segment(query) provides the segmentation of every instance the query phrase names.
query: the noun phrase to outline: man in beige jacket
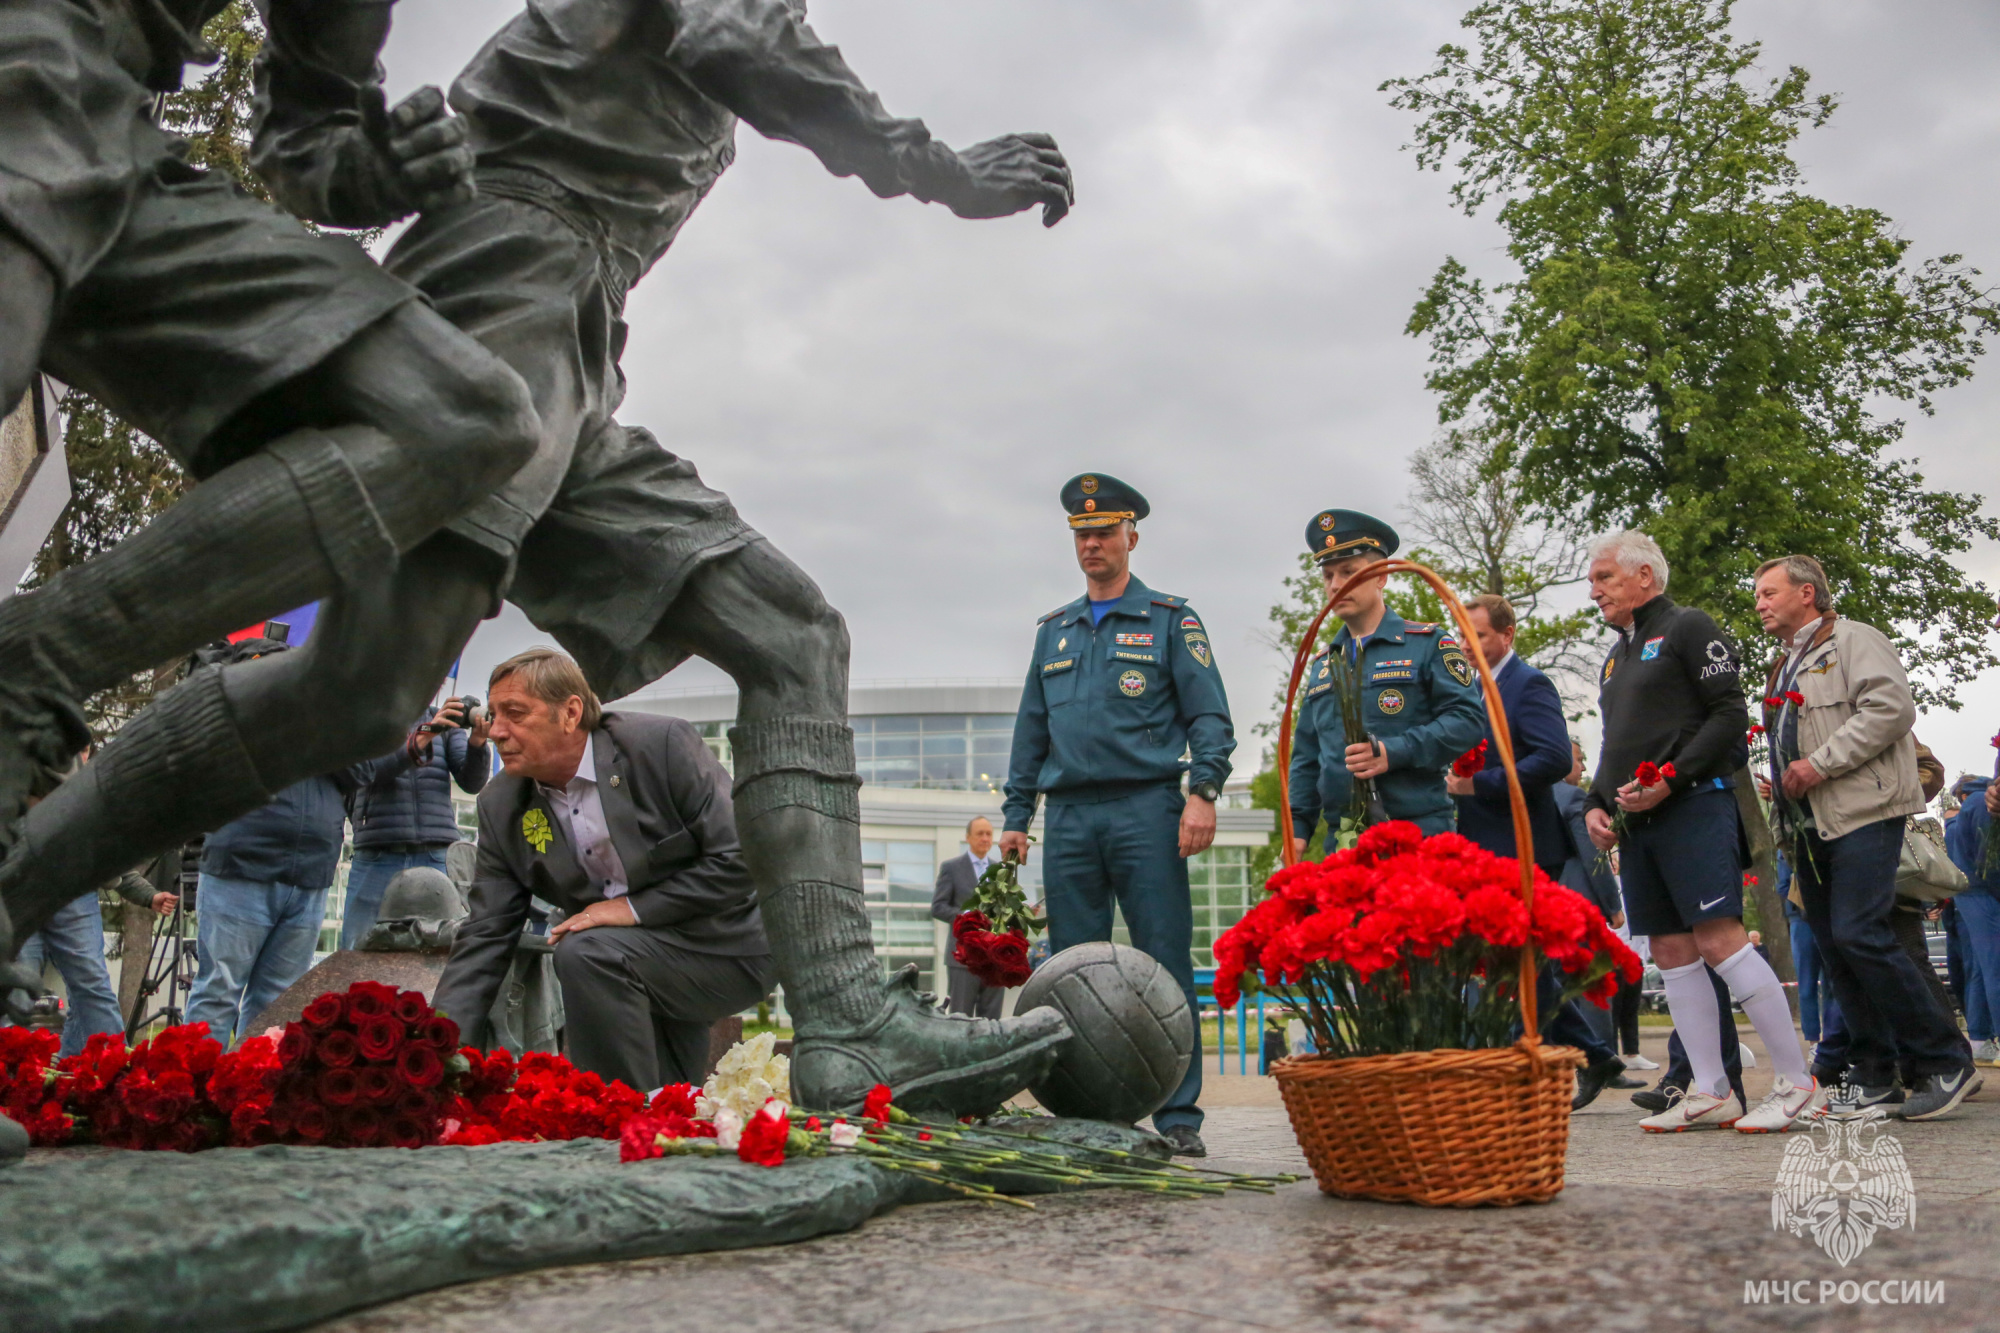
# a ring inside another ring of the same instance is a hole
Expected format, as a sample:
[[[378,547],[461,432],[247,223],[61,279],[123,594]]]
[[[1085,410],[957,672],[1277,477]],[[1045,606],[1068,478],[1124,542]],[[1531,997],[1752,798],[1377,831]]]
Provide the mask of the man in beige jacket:
[[[1763,710],[1770,737],[1773,818],[1780,840],[1788,845],[1806,918],[1820,944],[1848,1032],[1819,1045],[1814,1075],[1822,1084],[1847,1075],[1867,1104],[1894,1103],[1899,1047],[1907,1093],[1899,1113],[1907,1120],[1930,1120],[1951,1113],[1970,1091],[1974,1073],[1955,1022],[1933,997],[1913,960],[1899,947],[1890,918],[1906,818],[1925,809],[1912,730],[1916,708],[1904,668],[1886,636],[1873,627],[1836,615],[1823,567],[1810,556],[1796,555],[1765,562],[1756,573],[1754,597],[1762,626],[1788,649],[1772,671]]]

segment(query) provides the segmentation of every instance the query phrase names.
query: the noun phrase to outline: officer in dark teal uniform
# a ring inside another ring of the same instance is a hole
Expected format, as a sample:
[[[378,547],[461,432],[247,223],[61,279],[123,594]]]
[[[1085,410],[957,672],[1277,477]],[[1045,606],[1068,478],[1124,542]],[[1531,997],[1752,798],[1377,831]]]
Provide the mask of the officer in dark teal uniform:
[[[1487,721],[1474,667],[1450,626],[1405,621],[1385,605],[1386,574],[1355,587],[1333,607],[1343,624],[1327,650],[1311,660],[1302,683],[1289,780],[1294,834],[1301,851],[1324,812],[1330,843],[1347,813],[1354,778],[1370,779],[1388,818],[1416,823],[1427,835],[1452,829],[1455,811],[1443,777],[1451,763],[1483,739]],[[1400,538],[1385,522],[1355,511],[1329,509],[1313,517],[1306,529],[1307,550],[1317,556],[1328,597],[1355,572],[1396,552]],[[1346,736],[1332,656],[1336,654],[1357,670],[1366,735]]]
[[[1074,477],[1060,492],[1088,587],[1085,596],[1041,618],[1013,736],[1001,847],[1024,855],[1038,797],[1046,805],[1043,876],[1051,949],[1111,939],[1114,899],[1137,947],[1162,963],[1182,986],[1193,1013],[1192,916],[1187,858],[1207,848],[1214,838],[1216,800],[1230,772],[1235,740],[1224,689],[1205,627],[1184,599],[1153,591],[1128,572],[1130,555],[1150,506],[1136,490],[1103,473]],[[1202,1156],[1199,1040],[1184,1080],[1154,1116],[1154,1126],[1183,1155]]]

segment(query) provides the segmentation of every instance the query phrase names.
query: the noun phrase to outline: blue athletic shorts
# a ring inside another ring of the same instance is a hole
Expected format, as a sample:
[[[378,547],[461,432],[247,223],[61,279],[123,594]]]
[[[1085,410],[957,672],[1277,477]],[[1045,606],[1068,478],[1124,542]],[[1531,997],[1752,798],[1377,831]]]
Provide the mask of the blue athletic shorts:
[[[1698,921],[1742,916],[1742,836],[1735,792],[1705,784],[1674,796],[1661,806],[1632,820],[1620,845],[1620,880],[1631,934],[1651,936],[1688,933]]]

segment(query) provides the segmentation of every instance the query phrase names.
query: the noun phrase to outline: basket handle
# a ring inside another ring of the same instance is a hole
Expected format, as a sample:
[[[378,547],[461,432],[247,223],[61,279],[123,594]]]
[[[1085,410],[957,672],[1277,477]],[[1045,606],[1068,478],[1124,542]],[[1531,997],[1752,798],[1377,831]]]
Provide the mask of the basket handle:
[[[1277,764],[1280,786],[1279,818],[1282,862],[1289,867],[1297,861],[1289,795],[1289,771],[1296,696],[1321,625],[1339,599],[1359,583],[1386,574],[1409,573],[1421,578],[1440,596],[1460,632],[1479,677],[1488,718],[1506,775],[1521,879],[1521,899],[1532,920],[1534,863],[1531,827],[1525,795],[1518,776],[1511,736],[1497,684],[1462,602],[1433,570],[1415,562],[1388,558],[1362,568],[1338,588],[1310,624],[1295,653],[1278,739]],[[1522,949],[1517,1001],[1523,1020],[1524,1042],[1532,1040],[1538,1031],[1535,948],[1531,937]]]

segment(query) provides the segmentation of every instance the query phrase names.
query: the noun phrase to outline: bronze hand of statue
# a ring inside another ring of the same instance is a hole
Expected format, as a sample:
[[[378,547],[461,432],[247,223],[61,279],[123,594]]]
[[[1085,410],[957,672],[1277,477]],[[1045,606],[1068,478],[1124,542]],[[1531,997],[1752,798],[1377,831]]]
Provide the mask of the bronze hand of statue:
[[[419,210],[431,210],[471,200],[476,193],[472,178],[474,159],[464,122],[450,115],[443,93],[435,85],[422,87],[388,111],[385,138],[395,191]]]
[[[1051,136],[1038,133],[1005,135],[972,146],[955,154],[964,175],[936,197],[958,216],[971,219],[995,218],[1012,215],[1039,204],[1043,210],[1043,226],[1052,227],[1066,215],[1075,200],[1072,176],[1068,164]]]

